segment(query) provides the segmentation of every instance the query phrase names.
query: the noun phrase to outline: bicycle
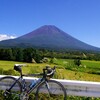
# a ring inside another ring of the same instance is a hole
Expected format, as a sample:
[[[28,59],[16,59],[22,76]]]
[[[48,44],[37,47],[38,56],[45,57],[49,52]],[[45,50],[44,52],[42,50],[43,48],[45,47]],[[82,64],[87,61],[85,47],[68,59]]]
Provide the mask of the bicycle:
[[[15,64],[14,66],[14,70],[18,71],[20,74],[20,76],[16,79],[15,77],[11,76],[6,76],[1,78],[0,81],[0,89],[2,93],[3,97],[3,100],[33,100],[33,98],[31,99],[29,95],[34,92],[32,91],[35,90],[35,93],[34,100],[66,100],[66,91],[63,85],[59,82],[54,80],[50,80],[50,78],[52,78],[55,72],[55,67],[56,69],[55,65],[53,68],[47,66],[47,67],[43,69],[43,73],[38,73],[30,75],[26,75],[22,74],[22,65],[18,64]],[[40,78],[35,82],[36,83],[32,82],[28,84],[24,78],[23,77],[25,76],[42,76],[42,78]],[[60,90],[60,94],[58,96],[58,89],[57,91],[58,86]],[[57,87],[54,87],[55,86]]]

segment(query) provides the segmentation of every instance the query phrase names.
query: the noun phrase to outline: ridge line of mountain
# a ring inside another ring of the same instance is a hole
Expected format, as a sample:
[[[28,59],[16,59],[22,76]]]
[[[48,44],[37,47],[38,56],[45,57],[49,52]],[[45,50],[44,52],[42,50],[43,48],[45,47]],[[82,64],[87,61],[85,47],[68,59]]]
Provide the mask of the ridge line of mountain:
[[[41,26],[41,27],[34,30],[33,31],[26,34],[17,38],[8,40],[0,41],[0,47],[23,47],[25,48],[30,47],[45,48],[53,49],[58,50],[70,49],[77,50],[87,50],[96,51],[100,51],[100,48],[92,46],[77,39],[73,37],[67,33],[57,27],[53,25],[43,25],[45,26]]]

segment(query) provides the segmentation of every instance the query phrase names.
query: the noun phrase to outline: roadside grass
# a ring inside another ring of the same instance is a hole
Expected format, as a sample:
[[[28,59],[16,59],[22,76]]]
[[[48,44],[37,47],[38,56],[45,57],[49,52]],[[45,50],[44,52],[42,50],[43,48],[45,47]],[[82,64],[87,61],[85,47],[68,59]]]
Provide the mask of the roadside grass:
[[[14,71],[14,75],[18,75],[20,74],[12,69],[14,68],[14,64],[26,64],[26,66],[24,67],[22,67],[23,73],[26,74],[33,73],[37,73],[42,72],[42,70],[45,66],[50,65],[51,67],[56,66],[57,66],[56,73],[54,76],[54,78],[65,79],[70,80],[74,80],[89,81],[95,81],[100,82],[100,75],[98,74],[96,74],[97,70],[98,72],[100,69],[100,62],[98,61],[92,61],[84,60],[80,61],[82,62],[82,65],[78,67],[74,65],[73,61],[75,60],[63,59],[54,59],[53,64],[47,63],[38,63],[40,64],[34,63],[28,63],[22,62],[8,61],[4,61],[0,60],[0,71],[1,70],[5,72],[6,71],[8,71],[12,72],[9,74],[12,74],[13,71]],[[69,96],[68,96],[67,100],[100,100],[100,98],[86,97]],[[1,71],[0,72],[0,74],[5,74],[3,73],[1,73]],[[2,98],[0,95],[1,99],[0,100],[2,100]],[[93,73],[90,73],[88,72],[92,72]],[[94,74],[93,71],[94,72],[95,72]]]
[[[85,60],[81,60],[81,65],[80,66],[76,66],[74,63],[74,60],[72,59],[54,59],[54,64],[55,64],[61,67],[62,65],[62,68],[66,68],[61,70],[64,70],[61,72],[63,72],[60,76],[59,74],[61,73],[58,68],[58,73],[60,73],[56,75],[58,75],[62,78],[74,80],[78,80],[91,81],[98,81],[99,83],[100,79],[100,61],[95,61]]]
[[[100,61],[93,61],[85,60],[81,60],[81,65],[80,66],[76,66],[74,63],[74,60],[72,59],[60,59],[58,60],[54,60],[54,63],[61,66],[65,67],[67,69],[74,71],[83,72],[92,74],[96,74],[100,75]]]
[[[26,64],[26,66],[24,67],[22,67],[23,73],[26,74],[38,73],[42,72],[42,70],[45,66],[50,65],[51,67],[56,66],[57,66],[56,70],[56,74],[55,74],[54,78],[64,79],[73,80],[91,81],[98,81],[99,83],[100,79],[100,75],[95,72],[99,72],[100,68],[100,62],[98,61],[94,61],[82,60],[81,63],[82,61],[82,66],[81,66],[78,68],[74,65],[73,60],[65,59],[55,59],[53,64],[47,63],[27,63],[23,62],[7,61],[1,61],[0,59],[0,69],[3,69],[3,71],[6,71],[13,70],[14,64]],[[18,72],[14,71],[14,75],[19,75]],[[2,74],[6,74],[4,73],[2,72]],[[11,72],[13,71],[9,71]]]

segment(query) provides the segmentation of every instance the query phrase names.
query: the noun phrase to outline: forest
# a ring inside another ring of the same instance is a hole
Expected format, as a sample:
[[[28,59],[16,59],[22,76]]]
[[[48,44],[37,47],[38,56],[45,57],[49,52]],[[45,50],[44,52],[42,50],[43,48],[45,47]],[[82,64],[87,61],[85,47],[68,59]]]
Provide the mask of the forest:
[[[81,60],[91,60],[100,61],[100,52],[87,51],[73,50],[58,51],[52,50],[43,49],[27,48],[0,48],[0,60],[16,61],[23,62],[30,62],[28,63],[32,62],[33,58],[36,62],[36,63],[40,63],[40,61],[45,57],[52,58],[56,58],[71,59],[75,59],[79,58]]]

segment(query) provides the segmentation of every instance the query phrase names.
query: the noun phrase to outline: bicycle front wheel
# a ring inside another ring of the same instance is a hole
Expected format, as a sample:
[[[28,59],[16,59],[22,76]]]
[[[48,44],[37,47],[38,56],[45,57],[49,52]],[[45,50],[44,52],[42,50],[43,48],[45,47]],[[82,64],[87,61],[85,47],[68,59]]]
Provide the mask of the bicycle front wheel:
[[[4,77],[0,79],[0,94],[2,94],[2,98],[1,96],[2,99],[0,99],[1,100],[20,100],[20,95],[21,91],[22,91],[20,82],[18,81],[13,77],[7,76],[8,77]]]
[[[56,81],[52,80],[48,80],[48,82],[43,82],[37,89],[36,96],[36,100],[67,100],[66,93],[66,91],[62,84]]]

